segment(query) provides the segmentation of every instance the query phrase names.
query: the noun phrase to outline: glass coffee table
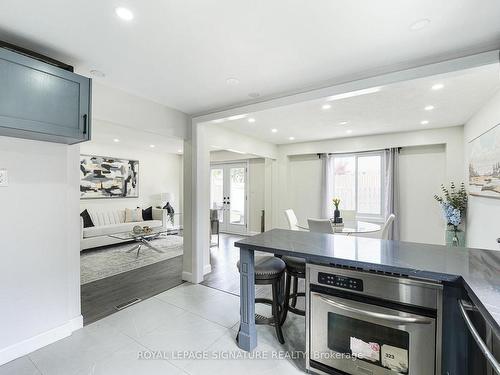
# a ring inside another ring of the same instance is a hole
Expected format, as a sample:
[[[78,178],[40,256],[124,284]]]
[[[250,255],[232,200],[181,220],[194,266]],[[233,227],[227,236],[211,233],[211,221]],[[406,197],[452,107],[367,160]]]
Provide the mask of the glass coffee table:
[[[156,239],[162,235],[162,234],[167,233],[167,230],[161,227],[159,228],[153,228],[152,231],[145,233],[135,233],[131,231],[129,232],[120,233],[109,235],[110,237],[122,240],[134,240],[138,244],[131,249],[126,251],[126,253],[137,251],[136,257],[139,257],[140,251],[143,245],[156,252],[161,253],[165,252],[161,250],[152,245],[151,245],[150,241]]]

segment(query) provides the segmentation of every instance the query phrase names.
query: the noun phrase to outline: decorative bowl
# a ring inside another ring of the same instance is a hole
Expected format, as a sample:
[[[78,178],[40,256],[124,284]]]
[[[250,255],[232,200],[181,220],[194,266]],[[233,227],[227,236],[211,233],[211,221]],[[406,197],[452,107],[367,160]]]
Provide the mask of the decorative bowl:
[[[138,225],[134,226],[132,230],[134,234],[140,234],[144,232],[142,231],[144,231],[142,227]]]

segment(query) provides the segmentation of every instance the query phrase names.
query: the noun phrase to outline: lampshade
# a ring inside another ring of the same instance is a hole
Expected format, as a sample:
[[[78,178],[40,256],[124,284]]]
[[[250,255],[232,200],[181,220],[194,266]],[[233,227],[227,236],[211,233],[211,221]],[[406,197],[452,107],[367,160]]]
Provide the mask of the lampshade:
[[[166,192],[168,193],[161,193],[160,196],[161,201],[166,203],[167,202],[173,202],[173,194]]]

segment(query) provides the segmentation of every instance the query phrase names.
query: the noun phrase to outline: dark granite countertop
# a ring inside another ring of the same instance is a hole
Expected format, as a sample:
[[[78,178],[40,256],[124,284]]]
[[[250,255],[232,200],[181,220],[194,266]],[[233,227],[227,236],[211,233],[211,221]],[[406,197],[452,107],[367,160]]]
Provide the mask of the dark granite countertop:
[[[304,257],[307,261],[326,264],[357,267],[363,269],[404,275],[412,278],[433,280],[445,283],[462,283],[475,304],[486,314],[485,318],[499,329],[500,325],[500,251],[463,248],[452,248],[443,246],[397,241],[391,241],[351,236],[336,235],[277,229],[273,230],[236,242],[236,247],[277,254]]]

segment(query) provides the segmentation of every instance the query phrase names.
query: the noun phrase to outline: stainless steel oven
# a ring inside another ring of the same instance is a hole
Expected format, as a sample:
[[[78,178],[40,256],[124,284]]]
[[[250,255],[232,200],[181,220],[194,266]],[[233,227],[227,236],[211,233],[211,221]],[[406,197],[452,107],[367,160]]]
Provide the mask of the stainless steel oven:
[[[440,345],[442,286],[436,283],[315,265],[307,265],[307,272],[307,369],[318,373],[337,374],[387,375],[392,374],[431,375],[440,373]]]

